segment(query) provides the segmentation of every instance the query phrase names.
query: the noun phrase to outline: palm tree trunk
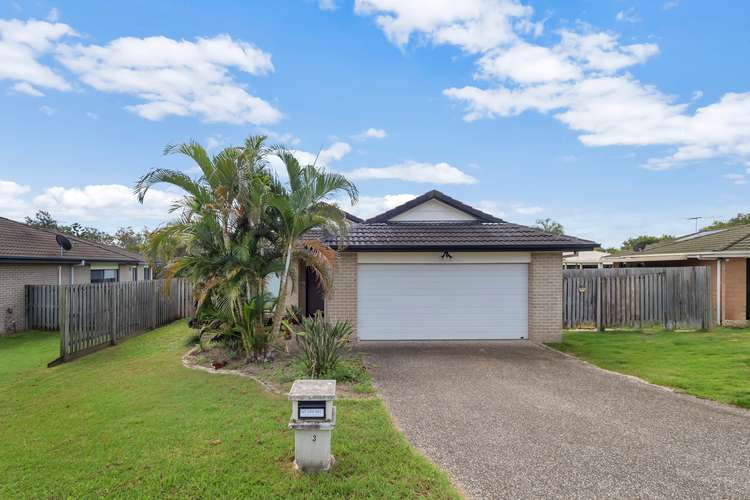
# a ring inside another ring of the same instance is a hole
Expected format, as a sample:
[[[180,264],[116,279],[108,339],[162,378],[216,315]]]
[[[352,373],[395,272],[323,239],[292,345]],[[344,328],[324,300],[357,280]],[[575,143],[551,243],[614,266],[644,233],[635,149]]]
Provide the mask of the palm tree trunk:
[[[279,294],[277,300],[276,309],[274,313],[273,323],[271,335],[272,338],[276,338],[280,332],[280,328],[284,313],[286,304],[287,293],[287,286],[292,253],[293,249],[294,241],[293,239],[288,245],[284,270],[280,282]]]

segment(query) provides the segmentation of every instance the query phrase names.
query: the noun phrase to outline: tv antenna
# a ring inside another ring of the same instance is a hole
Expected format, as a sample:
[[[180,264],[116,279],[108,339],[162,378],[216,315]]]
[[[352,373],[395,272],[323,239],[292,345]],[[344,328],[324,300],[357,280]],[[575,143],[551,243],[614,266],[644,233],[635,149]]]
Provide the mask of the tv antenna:
[[[695,232],[698,232],[698,222],[702,219],[718,218],[715,216],[697,216],[695,217],[689,217],[685,219],[687,220],[691,220],[695,222]]]

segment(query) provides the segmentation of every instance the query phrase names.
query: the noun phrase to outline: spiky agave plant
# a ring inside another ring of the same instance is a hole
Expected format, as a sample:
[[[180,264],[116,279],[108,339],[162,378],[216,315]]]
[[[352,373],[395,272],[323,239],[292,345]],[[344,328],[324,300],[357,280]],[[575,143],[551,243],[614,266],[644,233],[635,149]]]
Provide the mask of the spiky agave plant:
[[[352,334],[352,326],[347,322],[338,322],[334,323],[326,321],[319,311],[312,317],[307,317],[302,319],[300,330],[295,332],[295,339],[300,348],[300,356],[305,368],[306,375],[315,378],[323,376],[336,368],[342,356],[344,350]]]

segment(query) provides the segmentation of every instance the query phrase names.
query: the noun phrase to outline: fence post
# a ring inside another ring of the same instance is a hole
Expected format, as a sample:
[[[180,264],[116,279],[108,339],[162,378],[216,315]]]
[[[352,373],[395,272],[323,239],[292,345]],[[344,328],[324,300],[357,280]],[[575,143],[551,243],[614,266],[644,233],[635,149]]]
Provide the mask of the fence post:
[[[69,332],[69,297],[65,287],[61,286],[60,288],[58,309],[60,338],[60,357],[63,361],[67,360],[69,348],[68,349],[69,337],[70,337]]]
[[[109,330],[110,344],[115,346],[116,342],[116,316],[115,309],[116,305],[115,294],[115,286],[110,286],[105,288],[108,294],[109,322]]]
[[[597,274],[596,281],[597,294],[596,299],[596,323],[597,331],[602,332],[604,331],[604,327],[602,319],[602,278],[601,274]]]

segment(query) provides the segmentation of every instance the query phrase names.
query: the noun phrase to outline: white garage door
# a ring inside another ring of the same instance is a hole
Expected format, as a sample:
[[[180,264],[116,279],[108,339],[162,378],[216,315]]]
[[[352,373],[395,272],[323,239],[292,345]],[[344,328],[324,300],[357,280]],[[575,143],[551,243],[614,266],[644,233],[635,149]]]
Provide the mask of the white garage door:
[[[359,264],[358,269],[358,335],[361,340],[427,340],[512,339],[527,338],[528,264]]]

